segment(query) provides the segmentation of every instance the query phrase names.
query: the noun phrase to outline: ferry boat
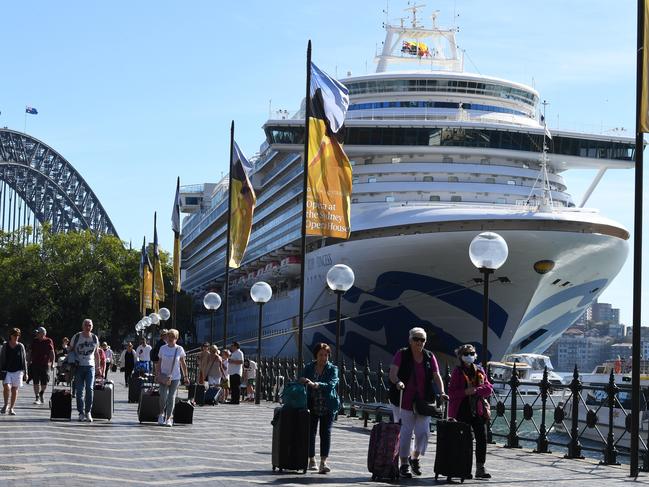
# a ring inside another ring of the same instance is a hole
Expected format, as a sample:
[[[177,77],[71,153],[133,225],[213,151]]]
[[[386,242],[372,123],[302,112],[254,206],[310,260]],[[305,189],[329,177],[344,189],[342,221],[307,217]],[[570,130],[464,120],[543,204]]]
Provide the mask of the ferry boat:
[[[469,242],[482,231],[496,231],[508,242],[508,261],[490,278],[489,358],[497,359],[509,352],[543,352],[606,288],[627,259],[629,231],[584,204],[606,170],[634,167],[634,139],[626,137],[548,130],[542,119],[540,95],[534,88],[508,80],[464,71],[463,56],[456,43],[457,28],[441,28],[433,14],[431,27],[420,25],[415,9],[408,25],[385,25],[386,36],[375,73],[339,79],[350,91],[344,148],[353,166],[352,231],[349,240],[307,237],[304,353],[318,341],[335,342],[336,298],[326,287],[325,276],[332,264],[348,264],[356,274],[355,286],[343,296],[341,350],[346,360],[388,362],[396,350],[407,343],[407,329],[421,325],[428,331],[428,347],[451,361],[454,348],[463,343],[475,343],[480,354],[483,297],[479,271],[469,262]],[[298,322],[301,209],[303,171],[304,101],[294,115],[284,111],[263,124],[265,139],[253,161],[252,181],[257,195],[252,234],[241,268],[230,273],[231,284],[244,281],[248,290],[253,281],[249,274],[270,262],[279,262],[272,300],[264,306],[263,355],[296,356]],[[228,203],[226,177],[218,183],[181,188],[182,211],[189,213],[182,225],[183,288],[196,299],[195,328],[199,341],[209,335],[209,317],[200,307],[203,295],[210,290],[223,291]],[[228,341],[236,340],[253,352],[256,346],[258,308],[244,291],[229,296]],[[562,174],[569,169],[595,168],[599,172],[582,201],[573,201]],[[222,313],[217,314],[217,329],[222,329]]]

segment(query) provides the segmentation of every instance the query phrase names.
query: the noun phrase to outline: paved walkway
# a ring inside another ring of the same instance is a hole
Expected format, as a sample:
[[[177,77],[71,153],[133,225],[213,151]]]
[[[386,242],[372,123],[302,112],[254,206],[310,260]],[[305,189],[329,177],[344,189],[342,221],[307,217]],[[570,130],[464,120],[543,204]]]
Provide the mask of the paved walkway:
[[[126,403],[126,389],[118,383],[116,389],[115,415],[111,422],[98,420],[93,423],[63,422],[49,422],[49,408],[30,404],[33,399],[31,385],[21,389],[16,416],[0,416],[0,486],[128,486],[165,485],[182,486],[215,485],[220,486],[325,484],[329,486],[342,485],[373,485],[366,470],[366,457],[369,433],[358,419],[341,417],[334,427],[330,464],[333,472],[325,476],[317,474],[273,473],[270,466],[272,404],[246,404],[196,408],[193,425],[166,428],[155,425],[141,425],[137,422],[136,405]],[[535,455],[526,450],[508,450],[501,447],[489,447],[488,466],[494,478],[489,481],[468,481],[464,484],[486,484],[496,486],[608,486],[631,482],[649,485],[649,478],[646,473],[636,481],[628,478],[628,466],[616,467],[600,466],[593,460],[566,460],[557,455]],[[401,481],[401,485],[433,485],[432,467],[435,447],[431,437],[432,448],[423,460],[424,477]]]

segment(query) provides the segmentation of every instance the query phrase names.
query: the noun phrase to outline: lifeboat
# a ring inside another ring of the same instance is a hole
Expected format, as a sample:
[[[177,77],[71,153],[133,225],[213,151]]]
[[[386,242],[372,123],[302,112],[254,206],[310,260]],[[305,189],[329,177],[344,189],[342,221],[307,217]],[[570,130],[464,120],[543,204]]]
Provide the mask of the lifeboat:
[[[301,263],[300,256],[288,256],[281,261],[279,269],[279,274],[282,276],[296,276],[300,274]]]

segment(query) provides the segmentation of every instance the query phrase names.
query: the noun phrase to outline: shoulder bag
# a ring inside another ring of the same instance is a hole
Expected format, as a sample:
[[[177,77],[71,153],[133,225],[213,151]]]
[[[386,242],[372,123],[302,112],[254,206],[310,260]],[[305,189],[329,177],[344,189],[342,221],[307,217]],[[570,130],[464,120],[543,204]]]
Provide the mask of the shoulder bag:
[[[179,345],[174,348],[176,348],[170,369],[168,374],[164,373],[160,370],[157,375],[156,382],[161,385],[167,385],[171,382],[171,378],[172,374],[179,348]]]

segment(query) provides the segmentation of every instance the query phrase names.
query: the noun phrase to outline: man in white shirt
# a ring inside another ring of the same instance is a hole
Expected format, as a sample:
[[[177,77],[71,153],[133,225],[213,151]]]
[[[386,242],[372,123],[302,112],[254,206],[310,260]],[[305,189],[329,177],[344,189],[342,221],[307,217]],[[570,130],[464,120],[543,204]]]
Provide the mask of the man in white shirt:
[[[234,341],[230,349],[232,353],[228,361],[228,372],[230,380],[231,400],[231,404],[240,404],[240,392],[241,378],[243,371],[243,367],[244,357],[243,353],[240,349],[239,343]]]
[[[138,361],[137,367],[144,369],[146,373],[150,373],[152,369],[151,368],[151,352],[152,348],[147,342],[146,338],[142,338],[139,345],[136,350]]]

